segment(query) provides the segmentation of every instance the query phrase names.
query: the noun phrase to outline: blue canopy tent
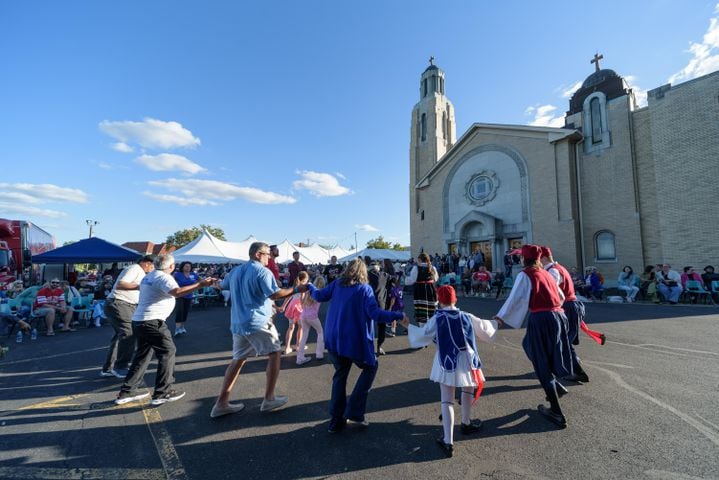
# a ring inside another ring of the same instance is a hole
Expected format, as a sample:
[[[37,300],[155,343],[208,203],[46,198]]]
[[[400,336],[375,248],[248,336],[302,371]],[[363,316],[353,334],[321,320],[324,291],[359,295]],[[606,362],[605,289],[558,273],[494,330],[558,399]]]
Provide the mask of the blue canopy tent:
[[[33,264],[63,264],[129,262],[133,262],[140,258],[141,254],[136,251],[104,240],[96,237],[81,240],[76,242],[32,257]]]

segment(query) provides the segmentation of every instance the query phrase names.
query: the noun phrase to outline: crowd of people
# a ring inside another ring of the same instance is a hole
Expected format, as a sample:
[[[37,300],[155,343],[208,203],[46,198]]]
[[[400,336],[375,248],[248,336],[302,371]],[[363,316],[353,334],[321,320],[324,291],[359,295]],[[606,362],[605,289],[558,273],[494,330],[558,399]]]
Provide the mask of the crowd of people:
[[[47,336],[54,336],[56,321],[62,331],[73,331],[74,299],[90,296],[93,302],[92,315],[107,320],[114,330],[99,376],[124,380],[115,401],[118,405],[151,397],[150,404],[157,405],[182,399],[186,393],[174,387],[175,337],[188,334],[186,326],[197,292],[209,288],[221,292],[226,306],[229,301],[232,357],[209,417],[218,418],[244,410],[244,404],[230,401],[232,391],[248,358],[267,356],[265,395],[259,410],[266,413],[284,406],[290,398],[276,393],[282,355],[297,352],[296,363],[301,366],[313,360],[305,351],[311,328],[317,335],[314,359],[328,358],[335,369],[330,388],[328,433],[340,433],[349,422],[365,428],[370,424],[365,416],[367,399],[377,372],[385,338],[406,332],[410,347],[419,349],[435,343],[436,352],[429,378],[440,385],[440,408],[444,434],[436,441],[446,456],[453,456],[455,389],[460,391],[460,432],[468,436],[481,430],[481,421],[471,418],[471,407],[479,399],[485,379],[476,339],[492,342],[503,325],[519,329],[529,312],[523,346],[548,402],[537,407],[539,414],[562,429],[568,424],[559,399],[567,392],[564,381],[582,384],[590,381],[577,353],[580,329],[602,345],[606,337],[586,326],[583,298],[599,297],[603,281],[597,269],[591,266],[583,275],[556,262],[549,246],[524,245],[515,255],[508,252],[506,268],[491,274],[484,265],[484,257],[433,256],[423,253],[406,264],[359,258],[342,265],[334,256],[327,265],[303,265],[298,255],[283,269],[276,262],[278,248],[258,241],[249,247],[250,261],[240,266],[216,265],[194,269],[190,261],[176,265],[172,255],[144,256],[125,269],[108,269],[94,286],[88,277],[80,277],[74,286],[54,278],[36,292],[31,309],[21,302],[16,317],[19,330],[37,333],[31,318],[44,320]],[[638,276],[629,265],[622,268],[616,287],[625,293],[628,302],[654,294],[673,304],[692,281],[711,289],[719,277],[709,265],[701,276],[688,266],[681,275],[664,264],[657,271],[651,266]],[[482,319],[456,308],[458,294],[486,296],[493,288],[510,291],[494,318]],[[159,363],[152,395],[140,387],[153,353]],[[285,337],[281,339],[275,323],[282,313],[289,323]],[[361,370],[351,393],[347,394],[348,378],[353,366]],[[20,300],[27,291],[15,283],[9,293],[11,298]],[[412,309],[404,308],[404,291],[412,291]],[[325,320],[320,320],[320,303],[329,303]],[[174,314],[174,333],[166,324]],[[405,311],[412,310],[412,322]]]

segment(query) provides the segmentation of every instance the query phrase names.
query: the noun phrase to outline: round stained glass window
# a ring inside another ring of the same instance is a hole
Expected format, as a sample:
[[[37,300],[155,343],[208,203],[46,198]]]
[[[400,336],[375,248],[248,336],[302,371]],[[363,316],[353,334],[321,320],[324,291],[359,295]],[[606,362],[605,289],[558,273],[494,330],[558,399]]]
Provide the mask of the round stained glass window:
[[[466,197],[473,205],[482,205],[492,200],[496,194],[496,192],[499,182],[495,173],[487,171],[484,171],[472,176],[466,185]]]

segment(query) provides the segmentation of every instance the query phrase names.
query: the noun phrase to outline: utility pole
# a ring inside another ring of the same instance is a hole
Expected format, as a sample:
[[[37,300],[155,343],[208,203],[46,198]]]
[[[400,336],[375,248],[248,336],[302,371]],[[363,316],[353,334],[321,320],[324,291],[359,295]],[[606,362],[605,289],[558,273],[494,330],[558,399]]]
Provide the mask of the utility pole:
[[[99,221],[87,219],[86,222],[86,223],[89,227],[89,237],[87,238],[92,238],[92,234],[93,226],[99,224]]]

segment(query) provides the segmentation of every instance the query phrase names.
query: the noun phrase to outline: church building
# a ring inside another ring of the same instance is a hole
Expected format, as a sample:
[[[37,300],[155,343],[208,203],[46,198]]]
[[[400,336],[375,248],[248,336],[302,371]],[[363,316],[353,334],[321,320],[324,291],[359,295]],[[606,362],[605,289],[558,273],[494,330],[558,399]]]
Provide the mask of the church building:
[[[624,265],[630,265],[638,275],[645,266],[668,262],[678,272],[685,266],[719,265],[717,226],[719,222],[719,71],[676,85],[666,84],[648,92],[648,106],[638,108],[633,91],[624,79],[613,70],[600,68],[600,56],[594,55],[594,70],[570,99],[563,128],[485,123],[475,123],[457,139],[454,106],[445,94],[445,73],[431,61],[420,77],[420,99],[412,111],[410,151],[410,217],[412,254],[483,251],[489,268],[497,269],[506,250],[528,243],[551,246],[558,261],[569,267],[597,266],[612,286]]]

